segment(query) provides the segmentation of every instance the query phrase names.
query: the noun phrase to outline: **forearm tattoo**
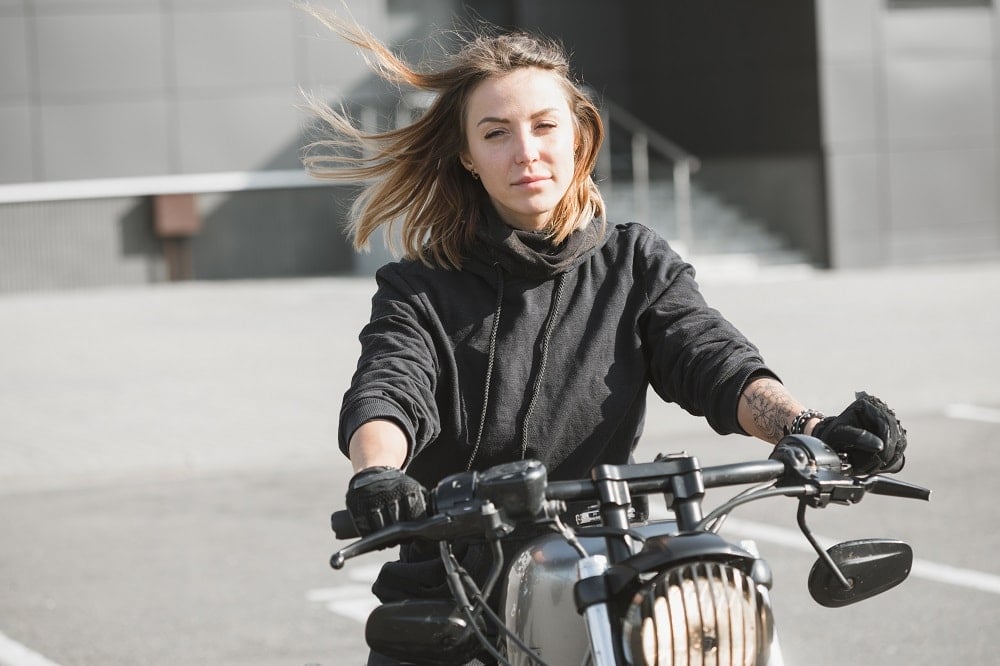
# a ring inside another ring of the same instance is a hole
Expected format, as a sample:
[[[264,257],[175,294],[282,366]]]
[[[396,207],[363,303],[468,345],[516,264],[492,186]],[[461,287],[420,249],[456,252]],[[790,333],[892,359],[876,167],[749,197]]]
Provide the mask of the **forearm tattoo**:
[[[758,433],[750,433],[776,444],[784,436],[786,428],[799,410],[796,402],[781,383],[771,379],[766,379],[752,382],[744,392],[741,398],[748,409],[754,424],[758,428]]]

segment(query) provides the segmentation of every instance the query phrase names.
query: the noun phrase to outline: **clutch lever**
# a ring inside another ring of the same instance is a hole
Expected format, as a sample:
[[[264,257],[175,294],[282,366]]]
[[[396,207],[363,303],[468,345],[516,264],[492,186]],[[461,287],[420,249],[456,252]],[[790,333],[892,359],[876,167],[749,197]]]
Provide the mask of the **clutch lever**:
[[[457,506],[432,516],[413,521],[396,523],[362,538],[338,551],[331,557],[330,564],[332,568],[339,569],[343,567],[346,560],[362,554],[391,547],[414,538],[420,538],[432,541],[447,541],[460,537],[474,535],[481,535],[490,540],[495,540],[513,533],[514,527],[511,523],[504,521],[492,502],[483,502]]]

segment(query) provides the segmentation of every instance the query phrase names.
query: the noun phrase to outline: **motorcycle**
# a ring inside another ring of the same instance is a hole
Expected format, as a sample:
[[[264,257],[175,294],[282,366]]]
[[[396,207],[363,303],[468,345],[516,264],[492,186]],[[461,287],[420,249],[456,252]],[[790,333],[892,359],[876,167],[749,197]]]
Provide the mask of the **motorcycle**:
[[[914,561],[911,547],[894,539],[854,539],[823,550],[806,523],[806,509],[858,503],[866,493],[929,500],[929,489],[882,475],[852,476],[849,464],[819,440],[802,435],[786,435],[766,460],[702,467],[696,457],[683,454],[657,457],[654,462],[596,466],[589,480],[548,481],[546,468],[536,460],[524,460],[446,477],[433,489],[427,517],[389,526],[349,544],[331,556],[331,567],[340,570],[348,559],[417,538],[437,543],[453,599],[413,599],[378,606],[366,622],[366,642],[378,653],[414,664],[461,664],[483,654],[501,664],[604,665],[778,665],[782,664],[769,597],[773,573],[752,542],[731,543],[718,534],[727,516],[740,505],[774,496],[798,498],[797,524],[819,556],[808,577],[808,589],[815,602],[828,607],[849,605],[889,590],[906,579]],[[492,568],[481,586],[463,569],[450,548],[456,539],[481,538],[493,552]],[[629,510],[637,499],[663,493],[673,519],[630,523]],[[706,514],[702,507],[707,488],[750,486]],[[340,540],[358,536],[348,512],[339,511],[332,515],[333,530]],[[505,563],[502,544],[529,529],[539,531]],[[500,617],[486,601],[500,584]],[[593,501],[593,508],[567,515],[567,507]]]

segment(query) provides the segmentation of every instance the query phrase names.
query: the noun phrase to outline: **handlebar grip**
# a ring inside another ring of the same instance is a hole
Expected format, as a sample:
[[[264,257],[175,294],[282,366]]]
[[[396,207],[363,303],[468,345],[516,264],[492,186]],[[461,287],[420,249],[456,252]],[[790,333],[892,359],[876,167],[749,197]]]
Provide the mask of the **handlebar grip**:
[[[348,510],[340,510],[335,512],[331,516],[331,527],[337,539],[344,540],[358,538],[360,535],[356,528]]]

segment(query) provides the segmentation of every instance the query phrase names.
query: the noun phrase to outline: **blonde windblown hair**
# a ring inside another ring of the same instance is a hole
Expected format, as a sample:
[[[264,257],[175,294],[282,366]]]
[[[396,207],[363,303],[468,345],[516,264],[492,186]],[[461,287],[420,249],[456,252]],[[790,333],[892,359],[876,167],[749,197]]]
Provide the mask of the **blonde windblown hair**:
[[[480,32],[466,39],[438,71],[418,72],[360,26],[323,9],[312,7],[307,9],[341,37],[362,50],[370,67],[386,82],[433,93],[436,97],[427,110],[412,125],[368,135],[353,125],[346,113],[318,100],[309,98],[309,107],[333,135],[313,141],[303,148],[303,164],[312,176],[333,181],[366,183],[352,206],[348,230],[357,249],[368,248],[371,235],[383,224],[388,232],[398,220],[402,220],[403,257],[446,268],[458,268],[472,240],[483,194],[482,185],[461,166],[459,157],[465,147],[465,114],[469,96],[481,81],[528,66],[556,73],[563,82],[574,123],[577,145],[573,183],[555,209],[546,232],[556,245],[566,239],[573,231],[597,218],[603,225],[604,203],[591,176],[605,132],[598,109],[570,77],[568,58],[558,43],[525,33],[487,35]]]

